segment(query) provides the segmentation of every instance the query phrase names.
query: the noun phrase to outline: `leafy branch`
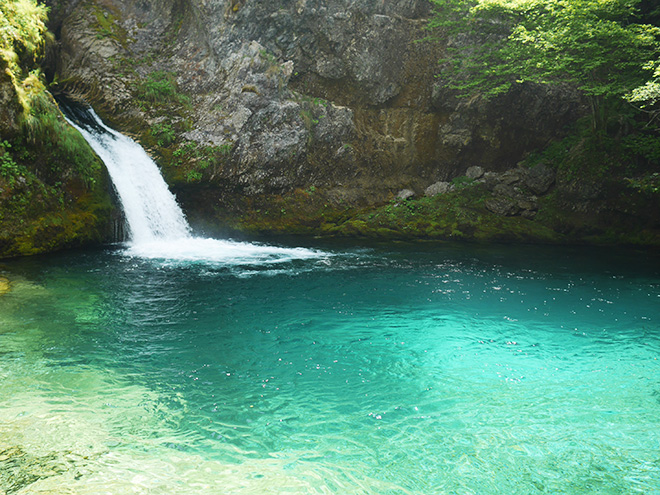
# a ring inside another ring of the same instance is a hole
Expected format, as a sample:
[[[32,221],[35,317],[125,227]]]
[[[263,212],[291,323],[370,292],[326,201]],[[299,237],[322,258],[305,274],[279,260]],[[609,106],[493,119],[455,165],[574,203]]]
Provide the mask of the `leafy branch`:
[[[637,23],[639,0],[431,0],[435,7],[435,14],[429,24],[432,39],[444,39],[448,47],[448,57],[442,61],[441,77],[446,87],[456,90],[460,96],[492,97],[507,91],[512,85],[527,82],[542,84],[569,83],[580,89],[590,102],[594,130],[602,129],[606,121],[606,101],[634,94],[638,98],[657,99],[660,94],[657,71],[653,82],[648,83],[660,52],[660,28],[654,25]]]

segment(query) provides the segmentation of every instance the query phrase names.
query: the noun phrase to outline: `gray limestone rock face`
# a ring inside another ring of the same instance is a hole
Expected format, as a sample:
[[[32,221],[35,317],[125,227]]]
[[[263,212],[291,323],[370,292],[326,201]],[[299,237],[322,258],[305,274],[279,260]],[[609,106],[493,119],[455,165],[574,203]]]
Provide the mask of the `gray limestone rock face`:
[[[440,43],[423,42],[432,5],[426,0],[272,0],[267,2],[246,0],[97,0],[52,0],[53,31],[59,34],[59,46],[54,69],[62,90],[90,100],[112,121],[136,135],[155,125],[167,124],[183,139],[205,146],[231,146],[228,162],[213,176],[227,187],[251,194],[278,194],[315,184],[323,188],[352,187],[364,191],[364,199],[385,201],[391,191],[409,187],[422,191],[432,182],[448,180],[469,167],[470,175],[481,179],[484,170],[503,171],[508,163],[517,163],[526,151],[558,134],[579,113],[580,103],[573,93],[526,85],[493,100],[460,100],[440,86],[438,61],[445,50]],[[188,104],[164,99],[157,102],[158,112],[138,99],[140,88],[156,73],[169,74]]]
[[[9,74],[5,71],[6,65],[5,61],[0,58],[0,130],[5,136],[11,132],[15,132],[18,128],[18,120],[21,110],[17,95]]]

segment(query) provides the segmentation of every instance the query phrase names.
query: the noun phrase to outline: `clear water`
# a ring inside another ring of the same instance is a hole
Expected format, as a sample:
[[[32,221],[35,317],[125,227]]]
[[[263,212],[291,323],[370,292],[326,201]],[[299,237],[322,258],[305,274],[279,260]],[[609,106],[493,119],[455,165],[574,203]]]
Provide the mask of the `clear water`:
[[[660,261],[642,253],[544,248],[421,246],[353,248],[327,247],[303,251],[311,256],[227,256],[216,259],[139,257],[121,249],[6,261],[0,267],[0,291],[10,282],[10,290],[0,295],[0,491],[23,494],[518,494],[660,494]]]

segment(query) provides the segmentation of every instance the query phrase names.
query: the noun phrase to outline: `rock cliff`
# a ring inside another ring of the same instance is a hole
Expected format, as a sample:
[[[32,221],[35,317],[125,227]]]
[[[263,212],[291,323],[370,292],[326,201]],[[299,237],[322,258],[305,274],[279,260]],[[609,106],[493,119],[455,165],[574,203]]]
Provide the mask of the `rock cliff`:
[[[266,232],[301,232],[321,234],[478,239],[517,239],[556,242],[593,241],[615,221],[627,225],[620,203],[607,198],[604,186],[588,192],[592,177],[579,181],[548,163],[553,179],[541,193],[527,184],[534,172],[518,173],[520,161],[562,136],[584,111],[579,95],[570,89],[522,85],[494,100],[460,100],[442,88],[437,61],[444,54],[442,45],[423,41],[431,4],[423,0],[51,0],[51,24],[59,44],[48,64],[54,90],[90,102],[109,123],[138,138],[157,160],[194,225],[213,231],[229,228]],[[423,228],[400,218],[375,221],[384,207],[398,213],[396,194],[405,188],[412,193],[407,201],[434,201],[433,216],[447,208],[471,221],[456,220],[449,214]],[[429,185],[447,182],[455,188],[422,200]],[[636,230],[655,231],[659,225],[647,216],[639,220]],[[479,166],[490,179],[466,177],[469,168]],[[656,208],[657,200],[641,199],[639,203]]]

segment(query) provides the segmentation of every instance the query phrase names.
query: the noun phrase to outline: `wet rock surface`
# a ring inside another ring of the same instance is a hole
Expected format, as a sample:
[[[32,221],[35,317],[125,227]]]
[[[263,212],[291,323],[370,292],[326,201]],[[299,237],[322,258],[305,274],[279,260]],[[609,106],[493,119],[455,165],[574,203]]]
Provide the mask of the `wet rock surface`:
[[[29,489],[30,485],[42,479],[60,475],[69,472],[75,478],[83,475],[80,469],[84,467],[85,459],[78,455],[71,453],[52,453],[37,456],[29,453],[18,446],[0,448],[0,494],[7,495],[20,492],[25,493],[24,489]]]

